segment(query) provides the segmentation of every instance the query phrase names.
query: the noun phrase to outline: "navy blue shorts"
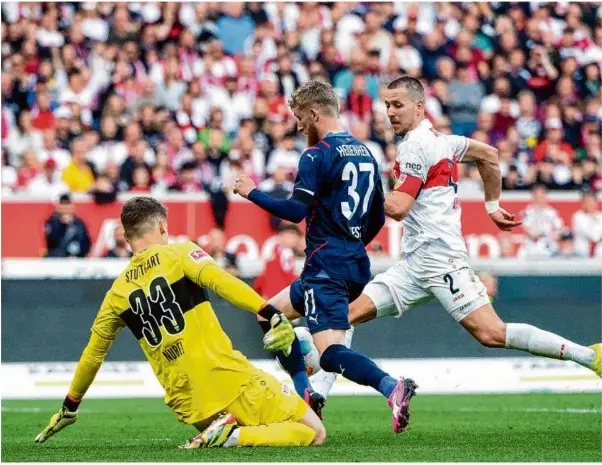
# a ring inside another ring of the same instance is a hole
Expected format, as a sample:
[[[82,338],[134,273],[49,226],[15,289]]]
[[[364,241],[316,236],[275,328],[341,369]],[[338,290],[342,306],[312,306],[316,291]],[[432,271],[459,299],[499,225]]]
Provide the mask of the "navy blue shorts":
[[[361,295],[365,284],[334,278],[327,278],[312,276],[305,276],[291,283],[290,292],[290,299],[295,310],[306,317],[309,330],[313,334],[327,329],[346,330],[350,328],[349,319],[349,304]]]

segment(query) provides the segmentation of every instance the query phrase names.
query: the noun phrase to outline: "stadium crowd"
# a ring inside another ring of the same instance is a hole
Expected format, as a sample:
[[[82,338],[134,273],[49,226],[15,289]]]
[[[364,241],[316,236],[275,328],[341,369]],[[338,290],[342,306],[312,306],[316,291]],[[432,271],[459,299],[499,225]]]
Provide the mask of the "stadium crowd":
[[[552,189],[602,189],[601,103],[602,13],[601,3],[258,3],[2,3],[2,193],[21,192],[58,197],[62,191],[92,192],[99,203],[113,200],[116,192],[209,192],[214,202],[218,225],[233,178],[241,171],[250,174],[266,190],[287,196],[304,142],[295,132],[295,122],[285,102],[295,87],[310,78],[330,81],[339,92],[343,120],[348,130],[366,143],[380,164],[386,189],[391,183],[395,144],[379,94],[381,86],[402,72],[421,78],[427,89],[426,113],[440,131],[467,135],[498,147],[506,190],[527,189],[539,182]],[[464,164],[460,168],[461,189],[465,192],[481,190],[477,169]]]

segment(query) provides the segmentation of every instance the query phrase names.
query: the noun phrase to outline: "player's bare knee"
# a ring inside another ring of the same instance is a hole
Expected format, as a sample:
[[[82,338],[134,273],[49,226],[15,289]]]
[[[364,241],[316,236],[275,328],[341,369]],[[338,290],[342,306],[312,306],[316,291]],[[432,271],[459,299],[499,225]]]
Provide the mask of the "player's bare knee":
[[[491,348],[501,348],[505,347],[505,325],[501,324],[502,325],[496,325],[476,331],[475,337],[483,346]]]
[[[355,300],[350,304],[349,309],[349,321],[352,326],[374,319],[377,315],[377,311],[375,306],[371,299],[367,295],[362,294]]]

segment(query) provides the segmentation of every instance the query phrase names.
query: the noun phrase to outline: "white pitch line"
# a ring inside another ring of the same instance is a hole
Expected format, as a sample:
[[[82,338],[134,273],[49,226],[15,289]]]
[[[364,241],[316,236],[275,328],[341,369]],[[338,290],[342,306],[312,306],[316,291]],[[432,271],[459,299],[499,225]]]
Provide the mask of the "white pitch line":
[[[4,407],[4,405],[1,409],[2,412],[13,413],[53,413],[57,411],[56,409],[47,408],[29,407]],[[91,410],[85,409],[78,409],[79,413],[89,414],[100,413],[100,411]]]

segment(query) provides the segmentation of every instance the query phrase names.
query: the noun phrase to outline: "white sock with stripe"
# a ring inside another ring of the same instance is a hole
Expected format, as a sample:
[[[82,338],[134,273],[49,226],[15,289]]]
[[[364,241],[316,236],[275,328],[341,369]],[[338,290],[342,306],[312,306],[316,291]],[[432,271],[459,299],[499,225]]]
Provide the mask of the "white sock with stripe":
[[[241,430],[240,428],[236,428],[232,433],[229,438],[225,441],[222,447],[225,448],[232,447],[236,447],[238,444],[240,434]]]
[[[336,380],[336,374],[334,373],[327,372],[324,370],[322,370],[313,376],[310,381],[313,389],[322,395],[327,398]],[[345,338],[345,347],[350,348],[355,327],[354,329],[353,325],[346,333]]]
[[[506,329],[506,340],[505,345],[507,349],[515,349],[529,352],[534,355],[543,356],[549,358],[564,360],[571,360],[581,365],[591,369],[596,352],[589,348],[570,341],[553,333],[545,331],[531,325],[519,323],[508,323]]]

